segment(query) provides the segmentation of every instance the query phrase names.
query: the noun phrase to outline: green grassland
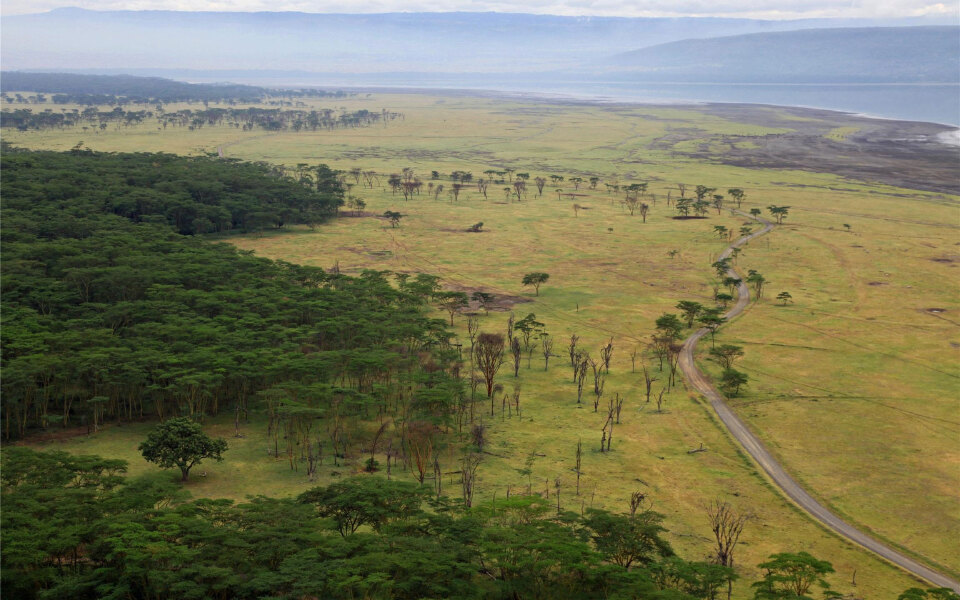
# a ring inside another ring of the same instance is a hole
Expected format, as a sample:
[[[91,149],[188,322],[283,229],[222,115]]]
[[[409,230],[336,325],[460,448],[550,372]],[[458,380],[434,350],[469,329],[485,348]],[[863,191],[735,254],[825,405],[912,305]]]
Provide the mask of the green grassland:
[[[225,239],[262,256],[356,272],[368,268],[437,274],[447,288],[493,292],[520,317],[534,312],[556,341],[548,372],[538,352],[515,380],[508,364],[498,376],[507,393],[520,384],[522,416],[503,417],[497,400],[488,456],[480,469],[480,494],[489,499],[514,491],[551,489],[559,477],[561,503],[568,508],[593,505],[625,510],[630,492],[645,491],[668,520],[671,541],[690,559],[708,553],[710,531],[703,505],[717,496],[757,515],[746,530],[738,559],[745,581],[756,578],[754,565],[773,552],[804,550],[834,563],[834,588],[868,598],[892,597],[913,583],[908,576],[820,528],[786,501],[757,472],[700,401],[681,387],[670,394],[663,413],[643,401],[641,375],[631,372],[630,350],[648,341],[654,319],[682,299],[711,302],[711,263],[724,245],[711,231],[718,223],[737,231],[745,219],[712,209],[705,220],[674,220],[665,198],[677,182],[746,189],[745,209],[773,204],[792,206],[785,225],[748,246],[737,260],[738,269],[757,268],[769,281],[764,298],[717,334],[717,341],[743,345],[747,353],[738,365],[752,380],[733,406],[810,492],[852,521],[952,573],[960,572],[960,509],[957,502],[960,467],[957,414],[960,307],[957,291],[957,199],[798,170],[753,170],[685,158],[682,153],[720,135],[775,135],[785,130],[738,123],[691,108],[566,105],[472,97],[379,94],[336,101],[336,106],[402,111],[404,118],[383,126],[312,133],[244,132],[225,127],[160,131],[150,125],[100,132],[56,131],[4,133],[13,145],[67,150],[81,140],[94,150],[210,152],[221,146],[226,156],[286,164],[319,163],[391,173],[410,166],[427,182],[430,173],[510,167],[536,175],[599,176],[605,181],[648,181],[657,200],[646,222],[627,213],[602,185],[571,200],[549,184],[539,198],[531,182],[524,202],[507,201],[501,186],[490,185],[486,200],[470,185],[457,202],[423,193],[407,202],[387,188],[354,185],[349,193],[365,199],[368,216],[347,216],[321,227]],[[234,440],[232,419],[214,420],[209,429],[231,440],[225,463],[202,465],[208,474],[188,484],[195,494],[241,498],[249,494],[293,494],[311,484],[269,455],[264,424],[255,417]],[[564,348],[571,332],[594,354],[611,337],[616,347],[602,405],[617,392],[627,398],[610,454],[597,453],[605,415],[594,413],[588,388],[579,407]],[[148,425],[123,425],[98,434],[37,443],[127,459],[136,473],[154,469],[136,456]],[[519,281],[529,270],[551,273],[538,298]],[[481,316],[482,330],[503,332],[507,313],[501,309]],[[585,451],[580,497],[575,496],[574,450],[581,438]],[[320,482],[357,470],[356,464],[335,467],[326,462]],[[387,209],[404,213],[399,229],[375,216]],[[789,290],[795,303],[780,307],[773,297]],[[465,342],[465,317],[458,316],[454,327]],[[483,233],[466,233],[467,226],[483,221]],[[700,360],[709,373],[719,373],[711,361]],[[574,216],[573,202],[589,208]],[[709,451],[688,454],[702,443]]]

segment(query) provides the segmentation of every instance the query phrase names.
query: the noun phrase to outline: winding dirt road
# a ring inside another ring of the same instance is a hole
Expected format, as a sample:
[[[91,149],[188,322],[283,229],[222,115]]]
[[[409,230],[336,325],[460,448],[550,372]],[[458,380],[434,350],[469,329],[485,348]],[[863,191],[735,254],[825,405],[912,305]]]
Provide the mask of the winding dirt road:
[[[874,539],[838,517],[813,498],[790,476],[726,403],[724,397],[718,392],[697,367],[694,358],[697,342],[710,331],[702,327],[686,340],[679,361],[679,365],[687,380],[694,389],[707,398],[718,416],[731,434],[784,494],[815,519],[843,537],[854,542],[894,564],[938,587],[946,587],[960,593],[960,583],[933,570]],[[720,259],[730,257],[734,249],[773,230],[773,224],[763,219],[757,218],[764,226],[761,230],[739,239],[732,244],[720,255]],[[739,284],[737,304],[724,316],[729,320],[741,314],[750,301],[750,290],[744,281]],[[727,273],[733,277],[740,277],[732,268]],[[739,214],[752,218],[743,212],[735,211]]]

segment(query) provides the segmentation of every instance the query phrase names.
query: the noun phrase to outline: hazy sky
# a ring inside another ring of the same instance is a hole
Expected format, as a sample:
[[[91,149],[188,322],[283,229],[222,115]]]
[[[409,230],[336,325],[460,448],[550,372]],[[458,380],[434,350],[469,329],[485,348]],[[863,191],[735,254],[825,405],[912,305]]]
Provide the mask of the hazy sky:
[[[201,11],[285,11],[359,13],[433,11],[494,11],[565,15],[624,16],[718,16],[775,19],[817,17],[894,17],[959,14],[958,3],[954,0],[941,3],[927,0],[611,0],[302,0],[4,0],[0,6],[4,15],[44,12],[58,7],[73,6],[97,10],[140,10],[155,9]]]

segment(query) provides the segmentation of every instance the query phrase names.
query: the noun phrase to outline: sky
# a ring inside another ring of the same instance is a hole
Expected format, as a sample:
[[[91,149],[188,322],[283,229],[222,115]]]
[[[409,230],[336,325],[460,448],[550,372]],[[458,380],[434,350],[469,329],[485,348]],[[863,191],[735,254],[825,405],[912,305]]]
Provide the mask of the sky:
[[[62,7],[72,6],[94,10],[173,10],[196,11],[294,11],[324,13],[437,12],[460,11],[483,12],[512,12],[574,16],[671,17],[682,16],[707,16],[772,19],[818,18],[828,17],[857,18],[960,15],[960,5],[954,0],[935,2],[928,0],[609,0],[295,0],[3,0],[0,6],[3,15],[38,13]]]

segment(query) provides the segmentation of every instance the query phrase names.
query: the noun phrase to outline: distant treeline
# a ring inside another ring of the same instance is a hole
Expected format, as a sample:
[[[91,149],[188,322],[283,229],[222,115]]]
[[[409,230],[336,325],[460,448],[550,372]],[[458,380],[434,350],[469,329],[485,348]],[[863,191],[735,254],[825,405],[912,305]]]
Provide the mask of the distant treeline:
[[[25,92],[39,92],[45,94],[55,94],[51,99],[54,103],[63,104],[71,103],[85,105],[119,105],[127,103],[214,102],[260,102],[269,97],[328,97],[341,98],[351,95],[342,91],[328,92],[323,90],[307,89],[274,90],[253,86],[237,84],[194,84],[156,77],[144,77],[125,75],[93,75],[62,73],[33,73],[13,71],[5,71],[0,74],[0,92],[6,93]],[[13,101],[28,102],[27,98],[21,95],[19,100],[14,94]]]
[[[422,417],[414,397],[425,384],[433,388],[425,409],[431,422],[443,422],[457,393],[444,391],[445,363],[428,349],[441,347],[449,338],[442,321],[427,317],[424,297],[396,287],[380,272],[353,278],[314,268],[270,261],[186,234],[236,229],[248,231],[297,223],[313,223],[333,215],[343,200],[339,179],[325,165],[302,170],[296,180],[266,165],[158,154],[106,154],[77,150],[69,153],[5,151],[2,156],[2,370],[2,417],[5,437],[22,436],[29,428],[86,424],[94,429],[105,420],[213,414],[227,404],[245,409],[247,400],[259,392],[270,394],[272,427],[337,414],[334,443],[344,445],[351,434],[344,420],[400,406],[411,423]],[[430,375],[420,373],[423,360],[431,363]]]
[[[125,110],[119,106],[109,111],[103,111],[93,108],[54,111],[47,109],[35,112],[31,109],[4,109],[0,114],[0,127],[17,129],[21,131],[61,128],[81,128],[94,131],[105,130],[112,125],[117,128],[137,125],[155,118],[158,128],[185,127],[194,130],[208,125],[217,126],[226,125],[247,131],[259,128],[271,131],[309,131],[326,130],[349,127],[362,127],[399,118],[400,113],[383,110],[375,113],[364,109],[351,112],[343,112],[332,109],[300,110],[273,108],[207,108],[199,110],[184,109],[168,112],[158,105],[154,110]]]

